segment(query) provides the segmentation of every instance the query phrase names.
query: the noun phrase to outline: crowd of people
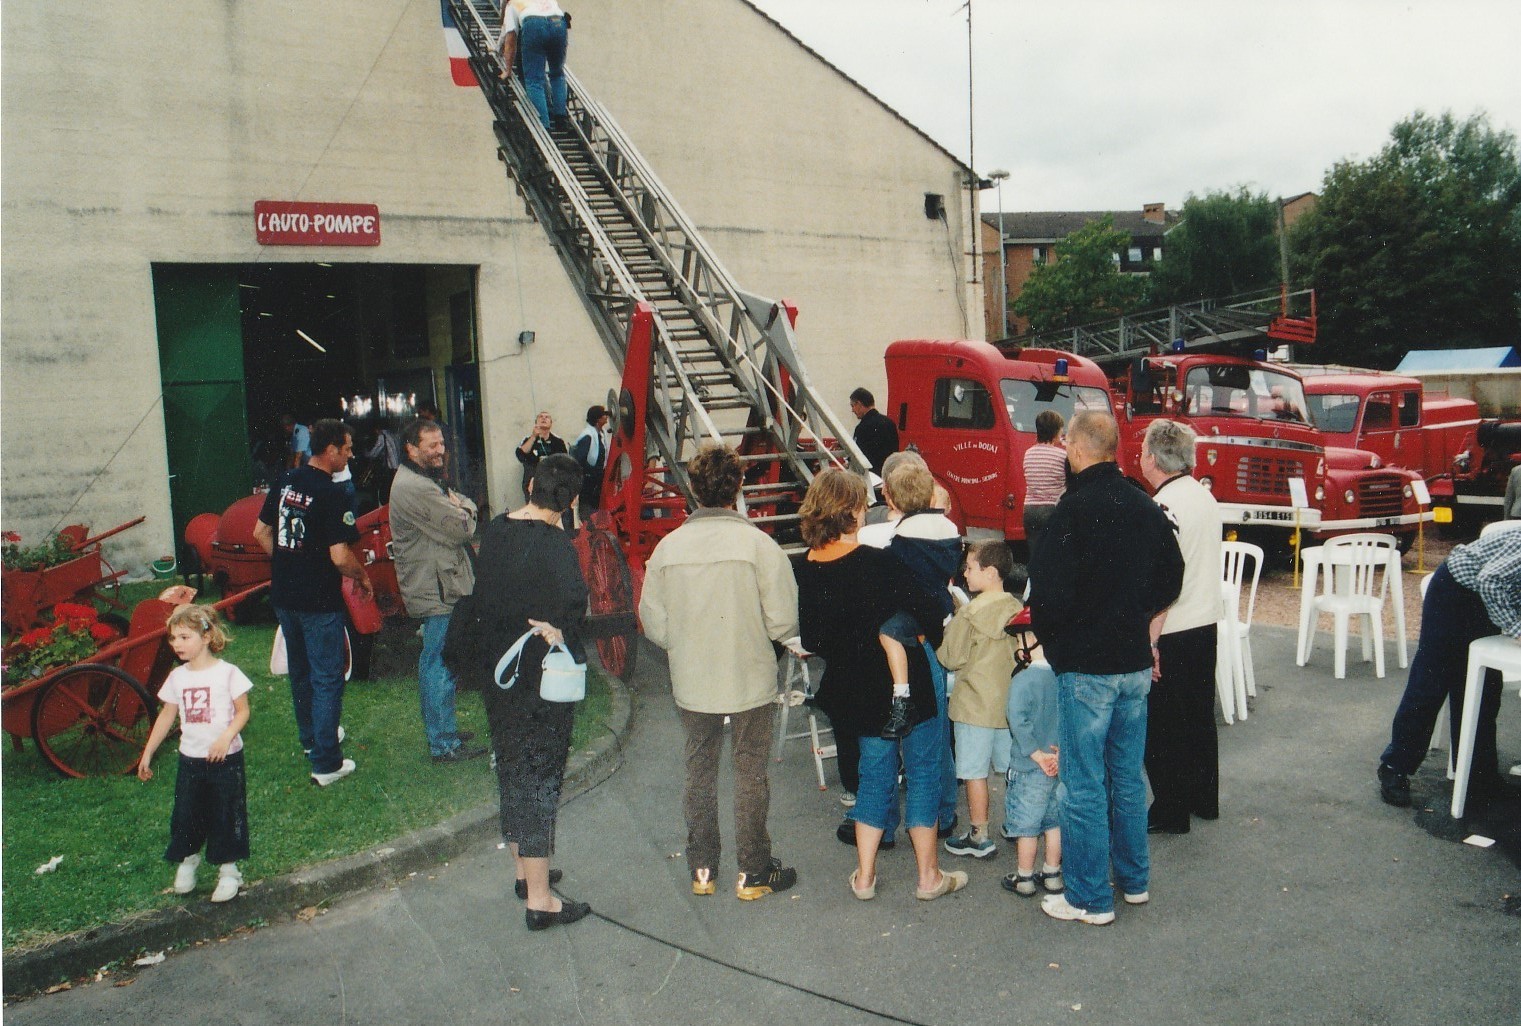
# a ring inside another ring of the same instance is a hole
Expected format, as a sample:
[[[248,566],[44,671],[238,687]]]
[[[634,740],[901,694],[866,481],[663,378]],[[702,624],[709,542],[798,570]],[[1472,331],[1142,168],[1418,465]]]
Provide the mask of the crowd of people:
[[[1116,421],[1098,410],[1038,422],[1038,445],[1062,458],[1059,480],[1044,450],[1027,460],[1027,505],[1035,505],[1027,572],[1004,541],[963,542],[932,474],[916,452],[883,452],[897,432],[863,389],[851,396],[880,485],[880,503],[862,476],[834,467],[815,474],[798,512],[807,554],[796,562],[740,511],[746,464],[732,448],[705,447],[685,467],[697,508],[657,545],[648,561],[638,613],[646,638],[668,652],[672,695],[685,737],[683,810],[692,894],[715,895],[723,861],[717,778],[725,730],[732,746],[737,898],[753,901],[795,886],[798,872],[774,854],[767,823],[779,652],[824,663],[814,700],[835,731],[845,814],[835,834],[856,851],[847,886],[860,901],[878,894],[877,854],[894,847],[900,824],[915,854],[914,895],[928,902],[969,886],[967,872],[941,867],[941,854],[982,859],[996,852],[990,777],[1007,781],[999,835],[1014,845],[1017,865],[1001,882],[1057,920],[1112,923],[1118,905],[1150,901],[1149,833],[1183,834],[1220,814],[1214,698],[1222,519],[1211,493],[1192,476],[1196,436],[1186,424],[1158,419],[1147,428],[1139,461],[1150,495],[1120,473]],[[588,616],[588,590],[568,532],[575,506],[594,505],[609,451],[608,410],[593,405],[574,446],[566,446],[542,411],[516,452],[524,467],[524,504],[481,525],[475,503],[449,486],[446,433],[437,421],[418,417],[402,429],[389,503],[398,581],[409,613],[420,621],[419,710],[433,762],[458,764],[492,752],[504,834],[530,931],[576,922],[591,908],[552,892],[555,823],[578,695],[550,687],[552,652],[562,651],[583,676],[587,642],[632,628],[631,615]],[[314,786],[329,787],[357,769],[343,754],[344,588],[370,595],[369,575],[353,554],[355,513],[339,478],[353,452],[353,429],[333,419],[290,430],[293,464],[267,496],[254,537],[271,554],[271,599],[285,644],[295,720]],[[249,846],[240,731],[249,719],[248,677],[216,657],[227,641],[211,607],[184,605],[168,621],[171,648],[184,665],[170,673],[138,773],[150,781],[154,756],[178,720],[183,730],[169,847],[177,894],[191,892],[202,855],[220,867],[214,902],[236,896]],[[1443,700],[1460,720],[1463,654],[1469,641],[1495,632],[1521,638],[1521,530],[1506,530],[1456,549],[1431,580],[1416,659],[1377,774],[1384,801],[1404,806]],[[1500,683],[1492,679],[1483,696],[1472,790],[1478,801],[1512,794],[1500,778],[1494,726]],[[457,689],[480,692],[489,724],[489,750],[456,724]],[[1026,601],[1039,658],[1009,628]],[[959,792],[964,786],[968,824],[957,834]]]

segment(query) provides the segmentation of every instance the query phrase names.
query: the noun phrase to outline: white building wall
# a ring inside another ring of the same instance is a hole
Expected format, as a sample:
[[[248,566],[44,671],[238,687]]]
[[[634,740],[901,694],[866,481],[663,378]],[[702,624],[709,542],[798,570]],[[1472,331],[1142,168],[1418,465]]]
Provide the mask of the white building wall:
[[[171,551],[166,457],[150,267],[154,262],[358,262],[478,264],[480,359],[493,501],[520,495],[513,448],[538,408],[549,408],[567,437],[619,376],[538,225],[527,219],[497,160],[489,110],[477,91],[452,85],[437,4],[412,0],[303,1],[151,0],[61,10],[43,0],[12,0],[5,7],[0,214],[5,257],[0,272],[0,422],[5,526],[32,535],[80,519],[101,528],[146,512],[150,523],[120,536],[112,557],[131,564]],[[672,0],[644,5],[585,0],[577,4],[570,64],[623,125],[745,289],[799,303],[799,334],[812,377],[839,411],[856,383],[885,393],[880,351],[895,337],[980,333],[965,254],[970,246],[961,167],[741,0]],[[259,199],[376,203],[382,216],[382,244],[375,248],[258,247],[251,209]],[[947,225],[924,218],[924,192],[946,196]],[[526,352],[514,340],[524,327],[538,335]]]

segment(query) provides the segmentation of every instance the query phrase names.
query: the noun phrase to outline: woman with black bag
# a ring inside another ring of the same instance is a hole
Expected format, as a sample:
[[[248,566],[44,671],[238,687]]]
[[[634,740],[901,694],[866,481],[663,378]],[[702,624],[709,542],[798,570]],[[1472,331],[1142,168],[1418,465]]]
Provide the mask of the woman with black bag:
[[[560,899],[549,890],[561,874],[549,867],[563,775],[570,747],[576,701],[546,701],[540,694],[542,663],[552,647],[563,643],[578,664],[586,661],[582,642],[596,632],[586,622],[588,593],[573,545],[559,523],[579,493],[582,469],[571,456],[556,453],[540,461],[531,480],[529,502],[522,508],[495,518],[486,526],[477,562],[475,592],[453,618],[444,656],[463,684],[481,692],[487,714],[499,787],[501,829],[516,862],[515,894],[526,901],[525,920],[530,931],[576,922],[590,912],[588,903]],[[525,642],[515,666],[498,672],[497,662],[513,641],[531,629],[536,633]]]

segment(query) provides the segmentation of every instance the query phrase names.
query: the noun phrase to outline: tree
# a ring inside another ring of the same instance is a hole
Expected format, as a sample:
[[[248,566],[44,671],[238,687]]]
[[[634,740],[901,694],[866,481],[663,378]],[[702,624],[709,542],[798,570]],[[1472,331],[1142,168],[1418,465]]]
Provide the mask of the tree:
[[[1054,246],[1054,260],[1036,268],[1012,307],[1014,313],[1029,320],[1031,331],[1065,328],[1125,314],[1137,307],[1144,292],[1144,279],[1122,273],[1114,256],[1130,244],[1129,235],[1115,228],[1112,216],[1106,215],[1099,220],[1091,221]]]
[[[1219,191],[1200,197],[1189,195],[1182,208],[1180,223],[1167,234],[1164,258],[1155,266],[1148,283],[1148,305],[1161,306],[1219,297],[1272,287],[1279,280],[1279,252],[1277,239],[1278,205],[1264,193],[1252,195],[1244,186],[1235,192]]]
[[[1319,204],[1290,234],[1300,274],[1316,288],[1320,316],[1318,359],[1375,367],[1392,367],[1407,350],[1514,344],[1521,324],[1518,311],[1521,283],[1521,169],[1513,133],[1493,130],[1482,113],[1458,122],[1449,112],[1435,118],[1418,111],[1392,128],[1391,141],[1369,161],[1340,161],[1326,174]]]

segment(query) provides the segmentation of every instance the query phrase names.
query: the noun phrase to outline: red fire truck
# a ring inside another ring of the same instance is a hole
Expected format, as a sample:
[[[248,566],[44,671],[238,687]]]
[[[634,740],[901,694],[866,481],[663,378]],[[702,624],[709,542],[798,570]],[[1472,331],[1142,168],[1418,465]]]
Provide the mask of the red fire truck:
[[[1214,492],[1227,524],[1281,547],[1298,528],[1318,537],[1369,529],[1411,536],[1424,514],[1415,501],[1412,471],[1387,467],[1375,453],[1328,445],[1309,417],[1302,379],[1293,371],[1258,359],[1207,351],[1220,340],[1214,335],[1194,345],[1187,341],[1115,353],[1101,363],[1066,350],[993,345],[974,341],[904,340],[887,347],[888,408],[904,443],[916,446],[951,495],[953,507],[970,536],[1023,539],[1023,454],[1035,441],[1035,416],[1045,408],[1069,418],[1078,409],[1111,411],[1121,428],[1120,465],[1138,481],[1140,441],[1150,422],[1160,416],[1189,423],[1199,435],[1196,476]],[[1296,511],[1292,506],[1290,479],[1304,480],[1309,505]]]
[[[1479,393],[1486,398],[1487,408],[1471,397],[1428,394],[1420,378],[1348,368],[1306,368],[1301,368],[1311,415],[1329,444],[1349,446],[1375,454],[1386,464],[1407,468],[1424,476],[1435,505],[1450,509],[1465,527],[1498,514],[1510,472],[1521,458],[1521,372],[1488,372]]]

